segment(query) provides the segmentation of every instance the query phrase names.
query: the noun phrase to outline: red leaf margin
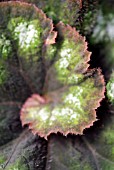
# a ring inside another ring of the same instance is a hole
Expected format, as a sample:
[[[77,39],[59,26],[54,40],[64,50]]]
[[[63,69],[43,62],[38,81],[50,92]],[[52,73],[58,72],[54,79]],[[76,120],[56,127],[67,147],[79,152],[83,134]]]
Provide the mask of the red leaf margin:
[[[23,112],[25,112],[27,108],[31,106],[33,107],[37,106],[41,104],[42,105],[44,105],[50,102],[49,98],[46,97],[48,96],[41,96],[37,94],[33,94],[30,98],[28,98],[24,105],[22,107],[20,114],[20,118],[22,122],[22,124],[23,126],[27,124],[29,124],[29,129],[33,131],[31,132],[35,135],[40,135],[40,136],[45,138],[46,140],[50,134],[53,133],[57,133],[59,132],[66,136],[70,133],[71,134],[79,135],[83,135],[83,131],[86,129],[91,127],[92,125],[93,127],[94,122],[97,121],[96,116],[96,110],[100,105],[100,103],[105,96],[104,97],[105,88],[105,84],[104,77],[101,72],[101,69],[93,69],[88,71],[91,75],[91,72],[96,72],[96,77],[95,82],[97,85],[97,86],[101,87],[101,89],[99,95],[99,100],[96,101],[95,105],[90,114],[91,114],[90,116],[90,120],[89,122],[84,124],[84,123],[79,125],[79,129],[78,131],[71,129],[73,130],[67,131],[65,132],[58,128],[58,129],[51,130],[46,134],[40,131],[34,130],[33,128],[34,122],[29,121],[29,122],[24,121],[24,116]]]

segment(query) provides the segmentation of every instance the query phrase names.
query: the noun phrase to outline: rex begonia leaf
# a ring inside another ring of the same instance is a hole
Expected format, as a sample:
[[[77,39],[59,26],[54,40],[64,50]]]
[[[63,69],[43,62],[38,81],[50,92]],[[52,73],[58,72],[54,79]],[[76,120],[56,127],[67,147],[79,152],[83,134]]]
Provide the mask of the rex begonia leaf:
[[[32,129],[33,133],[42,136],[46,138],[52,132],[57,133],[58,131],[66,135],[69,133],[82,134],[84,129],[91,126],[96,119],[96,115],[95,110],[99,105],[99,103],[104,96],[104,80],[100,70],[91,70],[87,71],[88,66],[89,66],[87,62],[89,61],[91,52],[87,51],[87,44],[82,36],[80,36],[78,32],[73,28],[67,25],[67,26],[60,22],[56,27],[58,34],[57,40],[56,44],[48,46],[44,56],[45,65],[47,65],[45,80],[42,95],[34,94],[29,98],[26,101],[21,110],[21,116],[22,124],[29,124],[29,128]],[[51,59],[46,56],[51,56]],[[47,62],[48,59],[51,62]]]
[[[42,66],[43,65],[42,56],[41,58],[42,52],[42,47],[47,43],[47,39],[50,44],[51,40],[49,41],[50,37],[54,42],[53,38],[55,35],[53,31],[52,32],[53,27],[52,22],[50,19],[46,18],[45,14],[39,9],[32,5],[24,3],[16,2],[6,2],[0,4],[0,18],[1,16],[0,30],[1,34],[0,35],[0,49],[1,53],[0,64],[0,72],[3,76],[0,76],[0,85],[7,84],[8,88],[9,88],[12,94],[8,93],[6,94],[12,96],[13,94],[12,99],[15,95],[19,100],[22,98],[26,99],[26,94],[28,94],[27,90],[31,91],[33,93],[38,92],[36,93],[40,93],[41,88],[45,71]],[[11,86],[11,85],[15,87],[11,87]],[[20,94],[15,94],[18,93]]]
[[[4,111],[4,106],[17,106],[19,110],[26,99],[26,101],[21,110],[21,116],[22,124],[28,124],[34,133],[37,133],[45,137],[52,132],[57,132],[59,131],[65,134],[70,133],[76,133],[74,134],[82,133],[84,129],[92,125],[96,118],[95,110],[99,105],[100,100],[104,97],[104,81],[102,76],[100,70],[91,70],[87,72],[88,64],[91,53],[87,51],[87,44],[82,36],[73,28],[67,25],[66,27],[63,23],[57,24],[56,29],[58,33],[57,42],[55,45],[50,45],[54,43],[57,33],[53,31],[52,21],[46,17],[44,13],[41,10],[30,4],[19,2],[6,2],[0,4],[0,14],[1,20],[0,29],[1,33],[0,44],[1,55],[0,62],[0,70],[1,78],[0,76],[1,111]]]
[[[12,124],[12,121],[19,119],[19,113],[23,102],[33,93],[41,93],[41,91],[44,79],[45,71],[43,66],[42,55],[42,47],[48,44],[53,43],[56,36],[56,32],[53,32],[53,25],[51,20],[47,18],[43,12],[39,9],[32,5],[25,3],[17,2],[8,2],[1,2],[0,5],[0,127],[2,134],[6,134],[5,131],[11,135],[4,135],[0,136],[1,141],[0,142],[2,144],[14,137],[17,134],[13,133],[13,134],[9,132],[12,126],[17,126]],[[16,132],[16,127],[15,130]],[[18,135],[18,130],[17,133]]]

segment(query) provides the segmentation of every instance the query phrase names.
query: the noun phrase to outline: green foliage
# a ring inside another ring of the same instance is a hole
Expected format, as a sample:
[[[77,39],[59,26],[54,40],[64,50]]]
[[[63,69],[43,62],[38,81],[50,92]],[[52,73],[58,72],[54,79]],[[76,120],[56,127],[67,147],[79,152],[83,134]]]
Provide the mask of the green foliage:
[[[65,22],[63,23],[67,24],[70,23],[68,24],[73,25],[75,21],[78,16],[78,13],[80,9],[81,3],[77,0],[78,1],[74,1],[64,0],[66,1],[59,0],[53,1],[55,0],[49,0],[44,2],[46,3],[45,8],[43,7],[44,12],[46,12],[47,16],[53,20],[54,22],[55,23],[56,23],[60,21]]]
[[[11,48],[11,43],[9,39],[6,39],[5,35],[2,33],[0,36],[0,59],[4,59],[4,60],[8,58],[8,57],[11,53],[12,49]]]
[[[6,160],[5,156],[4,155],[0,155],[0,170],[2,170],[5,162]]]
[[[113,17],[114,19],[114,14],[112,13],[108,13],[106,16],[101,9],[100,11],[99,9],[99,14],[97,18],[97,22],[95,28],[94,26],[94,30],[92,36],[92,40],[94,43],[105,42],[112,41],[114,38],[113,30],[114,28],[114,21]]]
[[[95,109],[99,106],[99,101],[104,97],[104,80],[100,70],[94,70],[88,71],[90,56],[92,54],[87,49],[87,44],[84,37],[83,37],[73,28],[68,25],[67,26],[61,22],[56,25],[56,32],[53,31],[53,25],[51,20],[47,18],[41,10],[32,5],[26,3],[12,2],[5,2],[0,4],[0,14],[3,18],[0,22],[1,31],[3,31],[1,49],[3,45],[3,40],[7,42],[11,42],[10,44],[12,51],[8,52],[7,56],[1,57],[1,62],[3,62],[3,66],[1,68],[0,90],[1,102],[1,111],[5,113],[5,109],[4,105],[9,107],[14,105],[14,111],[16,108],[16,113],[25,100],[25,103],[21,110],[22,125],[31,123],[30,127],[34,133],[38,133],[42,136],[46,137],[51,131],[56,132],[60,131],[66,135],[68,132],[77,133],[82,133],[85,128],[91,126],[96,119]],[[65,6],[67,14],[74,15],[73,5],[75,4],[79,10],[81,7],[81,1],[61,1],[60,3]],[[61,10],[60,18],[61,18],[69,20],[68,16],[66,18],[63,17],[64,11]],[[55,39],[58,33],[57,41],[55,44]],[[37,105],[34,109],[34,102]],[[2,50],[0,55],[4,54]],[[55,6],[52,10],[56,10]],[[54,1],[53,4],[57,5]],[[73,13],[69,12],[73,10]],[[3,28],[5,23],[5,29]],[[32,95],[29,99],[28,97]]]
[[[109,98],[110,102],[112,102],[113,105],[114,101],[114,72],[112,72],[109,82],[107,84],[107,97]]]
[[[93,32],[91,36],[91,42],[94,43],[99,43],[106,44],[106,47],[111,41],[113,44],[114,36],[113,30],[114,28],[114,15],[113,10],[114,12],[114,6],[112,4],[111,0],[108,1],[106,0],[102,1],[101,2],[97,11],[98,11],[97,13],[95,26],[93,28]]]
[[[42,67],[43,63],[42,58],[41,59],[43,46],[44,45],[46,41],[50,37],[50,35],[54,42],[54,31],[52,31],[53,26],[51,20],[46,18],[45,14],[39,9],[36,9],[34,6],[27,4],[22,5],[22,4],[14,2],[10,3],[5,2],[0,4],[0,16],[2,16],[2,20],[0,20],[0,31],[2,32],[0,42],[0,76],[0,82],[1,86],[4,82],[5,84],[6,88],[1,87],[0,92],[1,96],[5,96],[6,97],[6,101],[12,100],[16,100],[21,101],[25,100],[33,91],[39,93],[41,90],[45,72],[44,68]],[[10,49],[7,53],[3,51],[3,49],[7,50],[8,47]],[[10,94],[8,94],[9,92],[10,90]],[[1,100],[4,101],[4,99]],[[19,12],[14,12],[17,11]],[[33,15],[30,14],[32,13]],[[44,23],[45,20],[45,25]],[[5,30],[4,28],[5,25]],[[9,44],[10,41],[10,45]]]
[[[57,1],[51,0],[22,0],[25,2],[31,3],[36,5],[37,7],[41,9],[45,12],[47,16],[53,20],[54,24],[56,24],[61,21],[65,24],[68,24],[75,27],[82,35],[86,35],[91,34],[92,31],[97,19],[99,6],[98,4],[99,4],[98,0],[55,0]]]
[[[5,169],[8,170],[10,169],[11,170],[28,170],[28,167],[20,160],[16,160],[16,162],[9,166],[8,167],[8,168]]]
[[[18,136],[17,130],[20,108],[21,110],[21,114],[22,124],[29,124],[29,128],[33,131],[34,134],[38,134],[46,138],[51,132],[61,132],[66,135],[70,132],[76,134],[82,134],[83,129],[90,127],[96,119],[96,115],[95,111],[104,95],[104,80],[100,70],[98,69],[88,70],[90,55],[91,54],[87,49],[87,44],[84,38],[80,36],[78,32],[74,29],[61,23],[55,26],[55,28],[58,34],[55,45],[49,45],[55,42],[56,34],[52,29],[53,27],[51,20],[47,19],[43,12],[35,7],[34,6],[17,2],[12,2],[8,3],[0,3],[0,32],[2,32],[0,39],[0,140],[0,146]],[[109,170],[114,170],[114,137],[113,133],[114,129],[114,118],[112,113],[110,120],[106,116],[106,123],[103,122],[102,126],[91,135],[77,136],[73,138],[67,137],[67,138],[50,135],[48,145],[48,149],[41,147],[46,146],[43,141],[40,142],[41,138],[34,137],[26,132],[15,141],[0,148],[0,155],[5,155],[0,157],[0,169],[13,170],[44,169],[44,156],[42,156],[43,150],[48,150],[48,154],[44,151],[47,158],[46,170],[56,170],[60,169],[79,170],[94,170],[98,169]],[[73,25],[76,19],[83,19],[77,27],[83,34],[87,34],[92,28],[87,26],[93,24],[93,1],[89,0],[82,3],[82,8],[87,7],[86,15],[82,16],[79,12],[81,8],[79,1],[56,1],[51,0],[47,1],[37,1],[38,5],[43,8],[47,15],[54,20],[54,24],[60,20],[66,23]],[[113,77],[112,75],[107,86],[107,93],[110,101],[113,103],[113,84]],[[30,39],[29,37],[30,33],[32,37]],[[88,6],[91,1],[92,5]],[[88,8],[92,10],[88,12]],[[105,30],[105,22],[103,26]],[[40,169],[39,164],[42,164]],[[27,39],[28,37],[29,39],[29,44]],[[113,55],[113,49],[111,52]]]
[[[8,78],[8,74],[7,70],[3,64],[1,64],[0,67],[0,85],[3,85],[7,79]]]
[[[96,25],[96,22],[99,10],[99,1],[97,0],[82,0],[82,7],[80,11],[80,14],[78,18],[75,23],[76,28],[77,28],[82,35],[87,35],[85,36],[89,35],[89,36],[91,35],[93,30]]]
[[[87,62],[89,61],[91,53],[87,51],[87,44],[82,36],[81,37],[77,31],[69,26],[65,26],[63,23],[59,23],[56,27],[58,34],[58,40],[55,45],[51,48],[47,48],[48,53],[45,53],[45,61],[48,66],[45,79],[43,91],[43,96],[40,96],[37,94],[32,95],[31,97],[27,99],[21,110],[21,119],[23,124],[30,124],[30,127],[35,135],[37,133],[46,138],[52,132],[61,132],[66,135],[69,133],[82,133],[84,128],[91,126],[96,119],[95,111],[94,108],[97,108],[101,99],[102,99],[104,91],[104,83],[103,78],[99,70],[91,70],[87,76],[83,74],[87,71],[88,66],[89,66]],[[54,56],[50,58],[50,62],[46,54],[48,54],[49,56],[49,53]],[[58,47],[60,51],[55,52]],[[93,78],[88,76],[93,76]]]
[[[26,2],[32,3],[36,5],[36,6],[44,11],[48,17],[52,19],[55,24],[59,22],[60,21],[64,22],[66,24],[74,25],[75,22],[79,15],[79,13],[82,3],[80,0],[75,0],[77,1],[71,0],[55,0],[57,1],[51,0],[42,0],[44,1],[40,0],[39,1],[35,0],[26,0]]]

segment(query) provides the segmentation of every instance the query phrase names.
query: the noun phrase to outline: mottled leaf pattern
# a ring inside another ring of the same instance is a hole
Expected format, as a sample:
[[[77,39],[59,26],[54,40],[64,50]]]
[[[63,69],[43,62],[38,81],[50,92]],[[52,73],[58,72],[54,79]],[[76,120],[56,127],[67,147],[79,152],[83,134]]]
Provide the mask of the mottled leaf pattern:
[[[46,138],[52,132],[57,133],[58,131],[66,135],[69,133],[82,134],[83,130],[84,129],[91,126],[96,119],[95,109],[99,106],[99,102],[100,102],[104,95],[104,81],[102,76],[100,70],[93,70],[86,72],[88,67],[89,66],[87,62],[89,61],[91,53],[87,51],[87,44],[82,36],[80,36],[78,32],[73,28],[69,26],[65,26],[63,23],[59,23],[56,27],[58,34],[58,40],[56,44],[51,46],[47,46],[47,52],[45,53],[44,60],[47,66],[46,75],[43,91],[43,95],[41,96],[35,94],[30,97],[25,103],[21,111],[21,119],[23,124],[29,124],[29,128],[32,129],[33,133],[37,135],[37,133]],[[54,50],[55,52],[58,46],[59,49],[57,53],[53,53]],[[50,53],[51,56],[50,63],[48,57]]]
[[[109,106],[107,110],[101,107],[102,111],[96,115],[96,110],[99,106],[104,94],[105,89],[104,84],[104,79],[100,69],[88,69],[90,62],[90,57],[91,53],[87,50],[87,43],[84,38],[73,28],[68,25],[74,26],[79,30],[82,35],[87,35],[91,32],[96,20],[98,5],[98,0],[37,0],[23,0],[34,4],[38,7],[25,3],[20,2],[10,2],[0,3],[0,170],[6,169],[7,170],[72,170],[114,170],[114,164],[114,108],[113,104],[114,98],[113,76],[108,76],[109,66],[111,72],[113,72],[112,61],[109,53],[111,53],[113,59],[113,51],[110,46],[113,42],[104,45],[108,47],[107,59],[111,60],[111,67],[106,63],[108,70],[105,75],[106,81],[108,80],[107,89],[106,93],[109,100],[106,104]],[[22,125],[28,124],[33,133],[38,135],[34,135],[27,130],[23,131],[19,117],[21,112]],[[95,55],[92,60],[98,61],[101,56]],[[46,15],[53,20],[54,24],[61,22],[54,26],[54,32],[52,21],[45,16]],[[99,117],[103,118],[95,123],[95,126],[90,127]],[[113,9],[112,2],[110,1],[110,10]],[[65,137],[61,133],[48,135],[56,132],[62,133],[68,137]],[[105,53],[104,46],[102,46],[101,52]],[[82,134],[84,131],[84,135],[73,135],[70,133],[77,134]],[[110,37],[113,39],[113,32],[111,31]],[[49,138],[47,141],[39,136]],[[105,25],[112,24],[108,22],[104,22]],[[113,15],[105,16],[110,19]],[[105,12],[107,6],[102,8]],[[103,0],[103,5],[107,2]],[[83,130],[86,128],[90,130]],[[113,23],[110,28],[112,29]],[[99,39],[99,36],[95,37]],[[43,13],[40,9],[44,11]]]
[[[24,101],[33,93],[37,93],[42,94],[42,88],[44,80],[45,70],[41,56],[42,56],[42,47],[45,46],[45,42],[51,38],[53,40],[53,44],[56,36],[56,32],[53,32],[53,25],[51,20],[46,18],[45,14],[39,9],[32,5],[26,3],[14,2],[2,2],[0,5],[0,114],[1,120],[5,126],[3,127],[1,126],[1,130],[9,132],[12,125],[12,117],[16,117],[16,119],[19,119],[19,115],[20,109]],[[6,116],[8,119],[2,118],[2,114]],[[13,138],[12,132],[9,138]],[[6,140],[3,136],[4,143]],[[47,43],[50,44],[50,42]],[[2,140],[1,141],[3,144]]]

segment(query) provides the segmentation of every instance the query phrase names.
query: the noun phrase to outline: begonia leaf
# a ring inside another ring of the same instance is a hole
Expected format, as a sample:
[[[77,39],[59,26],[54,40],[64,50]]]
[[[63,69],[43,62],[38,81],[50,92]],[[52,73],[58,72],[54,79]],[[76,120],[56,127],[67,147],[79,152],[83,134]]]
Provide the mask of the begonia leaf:
[[[10,129],[14,129],[16,123],[11,123],[15,120],[19,119],[19,115],[20,109],[24,101],[33,93],[37,93],[41,94],[41,91],[44,79],[45,71],[44,67],[42,67],[43,63],[42,58],[42,47],[46,44],[50,44],[55,42],[56,32],[53,31],[53,25],[51,20],[47,18],[44,13],[33,5],[27,4],[28,3],[13,2],[1,2],[0,5],[0,122],[1,122],[0,126],[1,132],[10,134],[9,136],[5,135],[1,137],[1,144],[5,143],[17,135],[10,132]],[[18,135],[18,129],[17,132]],[[48,38],[48,43],[47,41]],[[16,127],[15,130],[16,132]]]
[[[73,28],[69,26],[65,26],[63,23],[59,23],[56,27],[58,34],[58,40],[54,46],[52,45],[47,47],[47,51],[44,56],[45,64],[49,59],[46,57],[50,54],[51,55],[50,63],[48,63],[42,96],[37,94],[33,94],[30,98],[29,97],[23,106],[21,110],[21,116],[22,124],[29,124],[29,128],[32,129],[33,133],[37,135],[37,133],[46,138],[52,132],[58,133],[58,131],[66,135],[69,133],[82,134],[84,129],[91,126],[96,119],[95,109],[99,106],[99,102],[100,102],[104,95],[104,80],[100,70],[91,70],[87,71],[88,66],[88,62],[90,58],[90,53],[87,49],[87,44],[82,36],[80,36],[78,32]],[[57,53],[53,53],[53,51],[58,47]]]
[[[42,53],[42,48],[45,43],[47,43],[47,38],[48,40],[48,45],[51,41],[52,38],[53,42],[54,42],[53,36],[54,38],[56,37],[53,31],[52,32],[53,26],[52,22],[50,19],[46,18],[45,14],[39,9],[32,5],[24,3],[16,2],[6,2],[0,4],[0,15],[3,19],[0,20],[1,21],[0,26],[0,30],[2,33],[0,39],[1,58],[0,59],[0,71],[2,75],[0,79],[0,84],[6,83],[9,88],[11,89],[14,98],[14,94],[17,97],[24,98],[26,99],[27,90],[34,92],[40,93],[41,88],[45,71],[42,66],[43,62],[41,57]],[[17,94],[16,95],[14,91],[12,91],[14,89],[9,85],[11,84],[16,88],[15,90]],[[17,88],[19,85],[20,91]],[[36,85],[39,84],[38,86]],[[26,94],[23,93],[25,92]]]

